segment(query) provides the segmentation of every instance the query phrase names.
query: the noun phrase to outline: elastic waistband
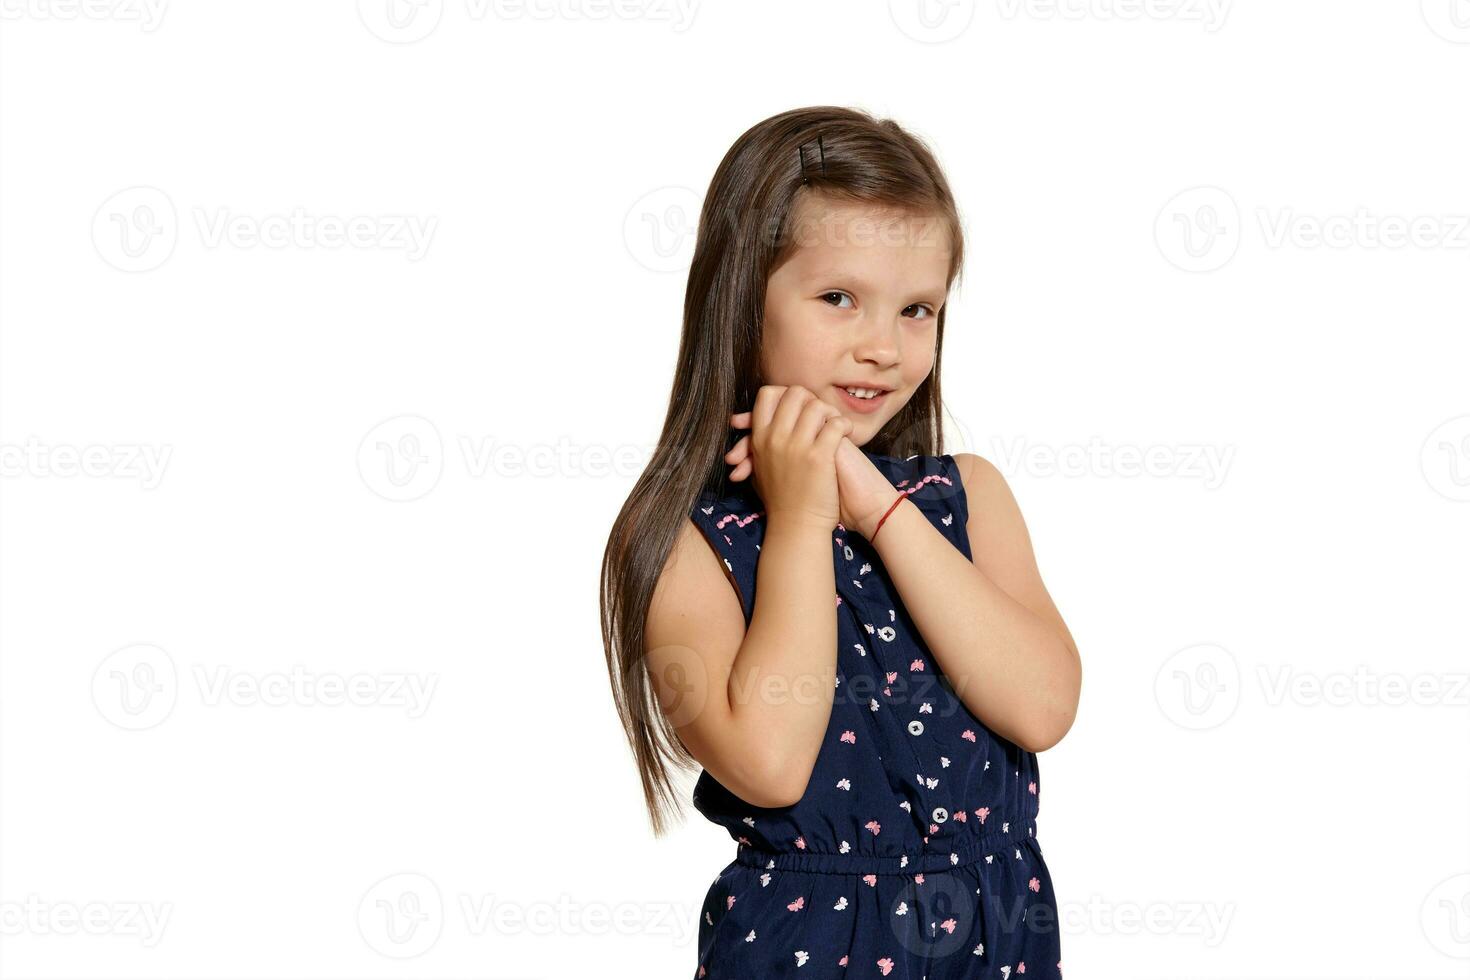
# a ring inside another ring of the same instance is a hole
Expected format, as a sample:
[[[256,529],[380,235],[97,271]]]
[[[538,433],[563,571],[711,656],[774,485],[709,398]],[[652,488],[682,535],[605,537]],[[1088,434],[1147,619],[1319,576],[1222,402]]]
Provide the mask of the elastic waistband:
[[[918,873],[936,873],[976,863],[1018,841],[1036,838],[1036,824],[1034,818],[997,825],[995,829],[978,834],[961,834],[945,839],[932,839],[922,850],[889,855],[800,851],[770,851],[738,843],[735,862],[752,867],[821,873],[868,875],[912,875]]]

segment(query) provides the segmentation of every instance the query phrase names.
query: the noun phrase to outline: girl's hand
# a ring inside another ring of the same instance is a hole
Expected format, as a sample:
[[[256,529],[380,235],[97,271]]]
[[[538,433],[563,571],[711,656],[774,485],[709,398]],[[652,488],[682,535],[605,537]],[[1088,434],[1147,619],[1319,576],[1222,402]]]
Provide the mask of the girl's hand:
[[[830,531],[841,519],[835,457],[838,445],[852,430],[852,422],[801,385],[781,386],[765,385],[758,390],[752,412],[740,413],[751,430],[724,458],[737,464],[731,480],[750,474],[768,515],[785,514],[800,523],[808,523]]]
[[[838,443],[834,461],[838,485],[838,521],[845,527],[870,538],[873,527],[896,497],[896,490],[890,482],[848,437],[853,426],[845,417],[846,431]],[[752,436],[746,435],[736,442],[722,459],[733,468],[729,479],[736,482],[755,472],[755,460],[750,448]],[[732,428],[747,428],[751,426],[752,412],[742,412],[731,415]]]

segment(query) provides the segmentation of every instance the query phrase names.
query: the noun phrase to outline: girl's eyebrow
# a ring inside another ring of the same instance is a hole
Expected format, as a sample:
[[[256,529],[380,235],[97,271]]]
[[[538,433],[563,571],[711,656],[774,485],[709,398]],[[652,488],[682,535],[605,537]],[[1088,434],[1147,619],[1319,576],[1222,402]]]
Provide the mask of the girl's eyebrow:
[[[847,271],[837,269],[819,270],[803,278],[813,285],[819,282],[847,285],[857,288],[864,289],[868,286],[867,282]],[[926,290],[921,288],[913,291],[925,296],[936,297],[941,303],[947,295],[947,290],[941,283]]]

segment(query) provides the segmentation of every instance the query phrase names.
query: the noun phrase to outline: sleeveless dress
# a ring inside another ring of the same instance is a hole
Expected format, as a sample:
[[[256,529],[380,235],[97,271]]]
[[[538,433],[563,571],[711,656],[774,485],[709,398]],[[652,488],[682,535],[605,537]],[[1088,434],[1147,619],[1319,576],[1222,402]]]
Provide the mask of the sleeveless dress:
[[[1035,754],[990,731],[959,699],[909,617],[875,549],[864,537],[839,525],[833,534],[838,646],[831,718],[804,796],[790,807],[764,808],[747,804],[702,769],[693,791],[693,805],[707,819],[725,828],[737,844],[734,860],[719,873],[705,895],[698,934],[698,977],[707,980],[766,980],[777,977],[948,980],[955,977],[1042,980],[1061,976],[1059,929],[1053,886],[1036,835],[1040,781]],[[748,626],[753,615],[757,564],[765,524],[762,503],[748,480],[731,483],[725,497],[703,492],[690,515],[732,572]],[[893,457],[863,452],[970,561],[965,491],[953,455]]]

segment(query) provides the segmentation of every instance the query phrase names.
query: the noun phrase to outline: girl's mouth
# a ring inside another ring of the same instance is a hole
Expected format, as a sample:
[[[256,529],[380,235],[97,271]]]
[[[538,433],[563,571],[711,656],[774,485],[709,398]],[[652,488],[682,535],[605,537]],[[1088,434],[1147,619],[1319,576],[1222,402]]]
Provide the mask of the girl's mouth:
[[[891,392],[876,392],[872,389],[856,389],[850,390],[841,386],[833,385],[846,405],[854,411],[865,414],[874,412],[883,406],[887,397]],[[871,397],[864,397],[851,393],[855,390],[863,394],[871,394]]]

